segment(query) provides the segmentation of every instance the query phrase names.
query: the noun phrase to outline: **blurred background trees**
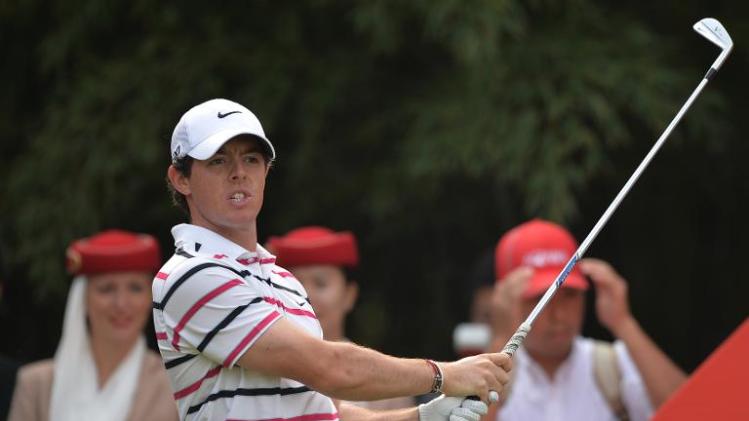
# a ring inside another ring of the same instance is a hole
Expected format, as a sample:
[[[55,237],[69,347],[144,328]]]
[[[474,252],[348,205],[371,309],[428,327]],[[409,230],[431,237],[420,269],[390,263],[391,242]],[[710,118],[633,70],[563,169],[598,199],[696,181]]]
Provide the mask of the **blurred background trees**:
[[[582,240],[718,54],[718,50],[690,30],[701,16],[719,17],[737,43],[733,54],[588,253],[611,261],[630,282],[632,309],[646,329],[684,368],[693,369],[749,312],[749,289],[742,269],[749,231],[745,157],[746,103],[741,75],[747,71],[747,6],[738,2],[631,2],[478,0],[235,2],[58,1],[12,0],[0,4],[0,25],[5,63],[0,70],[6,93],[1,97],[0,248],[4,260],[5,302],[1,312],[7,334],[0,351],[25,361],[53,354],[69,279],[63,270],[64,250],[69,241],[112,226],[153,233],[162,241],[165,257],[171,253],[170,227],[185,218],[170,205],[164,182],[171,131],[179,116],[191,106],[212,96],[236,99],[257,113],[280,156],[271,174],[259,227],[261,240],[306,223],[354,230],[362,245],[361,298],[349,329],[353,340],[396,354],[449,358],[451,327],[466,317],[469,288],[466,278],[474,260],[507,229],[534,216],[565,223]],[[606,337],[590,312],[585,333]]]

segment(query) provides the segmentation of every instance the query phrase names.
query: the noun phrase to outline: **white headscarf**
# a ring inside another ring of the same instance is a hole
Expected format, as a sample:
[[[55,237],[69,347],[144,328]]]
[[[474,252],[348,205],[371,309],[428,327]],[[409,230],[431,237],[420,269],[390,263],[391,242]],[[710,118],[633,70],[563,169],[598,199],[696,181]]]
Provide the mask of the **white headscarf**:
[[[75,278],[69,292],[65,314],[62,336],[55,355],[54,372],[50,410],[50,420],[75,421],[103,420],[120,421],[125,420],[130,411],[137,385],[143,359],[146,351],[145,341],[141,335],[133,348],[107,381],[103,389],[98,388],[97,370],[92,356],[86,320],[86,302],[85,297],[87,280],[83,275]]]

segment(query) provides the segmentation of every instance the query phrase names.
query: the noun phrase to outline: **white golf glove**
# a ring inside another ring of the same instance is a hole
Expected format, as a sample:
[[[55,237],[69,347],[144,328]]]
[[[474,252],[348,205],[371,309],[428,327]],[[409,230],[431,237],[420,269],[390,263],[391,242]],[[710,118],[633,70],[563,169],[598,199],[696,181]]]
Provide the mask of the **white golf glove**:
[[[421,404],[418,408],[420,421],[479,421],[482,415],[485,415],[488,411],[488,406],[483,402],[479,400],[466,399],[463,397],[450,397],[442,395],[437,398],[425,404]],[[493,390],[490,395],[490,399],[498,398],[498,395]]]
[[[459,407],[453,409],[450,416],[449,421],[480,421],[482,415],[488,414],[488,406],[483,402],[479,400],[465,399]]]

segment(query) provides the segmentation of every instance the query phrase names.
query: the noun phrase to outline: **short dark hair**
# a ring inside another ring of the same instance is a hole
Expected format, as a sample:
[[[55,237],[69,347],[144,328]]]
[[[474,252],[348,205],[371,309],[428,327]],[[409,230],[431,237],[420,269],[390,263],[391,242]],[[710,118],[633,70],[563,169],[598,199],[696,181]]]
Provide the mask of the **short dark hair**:
[[[168,176],[166,177],[167,187],[172,199],[173,204],[181,210],[188,216],[190,216],[189,208],[187,204],[186,197],[173,186]],[[187,156],[177,159],[172,162],[172,166],[184,177],[190,177],[194,158]]]

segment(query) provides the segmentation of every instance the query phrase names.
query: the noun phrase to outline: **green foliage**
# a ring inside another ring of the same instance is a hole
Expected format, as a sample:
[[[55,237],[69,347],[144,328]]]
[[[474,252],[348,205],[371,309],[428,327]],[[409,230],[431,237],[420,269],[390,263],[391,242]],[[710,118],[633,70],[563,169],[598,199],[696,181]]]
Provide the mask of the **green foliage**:
[[[324,1],[290,8],[267,3],[213,7],[197,4],[153,9],[149,4],[88,2],[58,3],[52,6],[50,26],[42,35],[35,70],[50,84],[38,116],[39,127],[27,135],[30,142],[9,171],[8,196],[15,199],[10,210],[15,261],[38,261],[28,273],[43,295],[61,284],[60,260],[42,257],[57,255],[71,239],[111,225],[154,226],[170,222],[161,186],[170,129],[180,112],[204,97],[223,95],[242,100],[257,110],[282,149],[280,164],[288,175],[286,192],[304,191],[332,202],[344,202],[363,188],[372,192],[372,202],[358,209],[377,221],[394,217],[408,192],[421,190],[418,200],[433,201],[443,195],[447,178],[487,179],[496,185],[510,184],[525,191],[524,211],[564,221],[576,214],[576,193],[605,168],[609,151],[630,142],[632,125],[656,134],[687,87],[664,56],[653,52],[654,36],[643,27],[610,17],[603,26],[597,7],[576,1],[567,5],[572,11],[542,3],[483,1],[468,7],[459,1],[365,2],[341,11],[341,6]],[[340,12],[348,17],[331,26],[328,17]],[[301,216],[291,210],[290,224]],[[343,173],[349,182],[335,182]]]
[[[168,251],[168,228],[179,220],[163,187],[171,130],[183,111],[210,97],[230,97],[256,111],[280,154],[272,174],[261,224],[265,237],[305,223],[324,223],[340,228],[353,228],[361,235],[372,300],[363,304],[364,317],[380,328],[359,335],[375,343],[389,322],[381,310],[400,277],[422,277],[412,292],[427,281],[442,288],[436,303],[450,301],[449,287],[460,271],[451,260],[462,261],[498,237],[500,228],[534,215],[569,223],[578,220],[583,197],[597,181],[611,179],[611,197],[633,167],[620,161],[623,151],[645,151],[661,132],[703,72],[704,61],[688,59],[689,45],[701,42],[679,21],[679,38],[665,36],[612,4],[580,0],[562,2],[501,0],[462,1],[442,0],[335,2],[172,2],[118,1],[40,2],[28,0],[0,7],[0,31],[9,49],[2,77],[8,82],[0,123],[6,138],[0,151],[8,159],[0,170],[3,223],[0,234],[15,273],[33,286],[37,298],[59,299],[66,288],[62,252],[71,240],[110,226],[157,233]],[[675,140],[711,137],[719,150],[724,101],[717,93],[707,91]],[[399,249],[415,250],[413,268],[401,273],[390,263]],[[469,248],[455,251],[459,242],[469,242]],[[450,323],[450,313],[437,322]]]

